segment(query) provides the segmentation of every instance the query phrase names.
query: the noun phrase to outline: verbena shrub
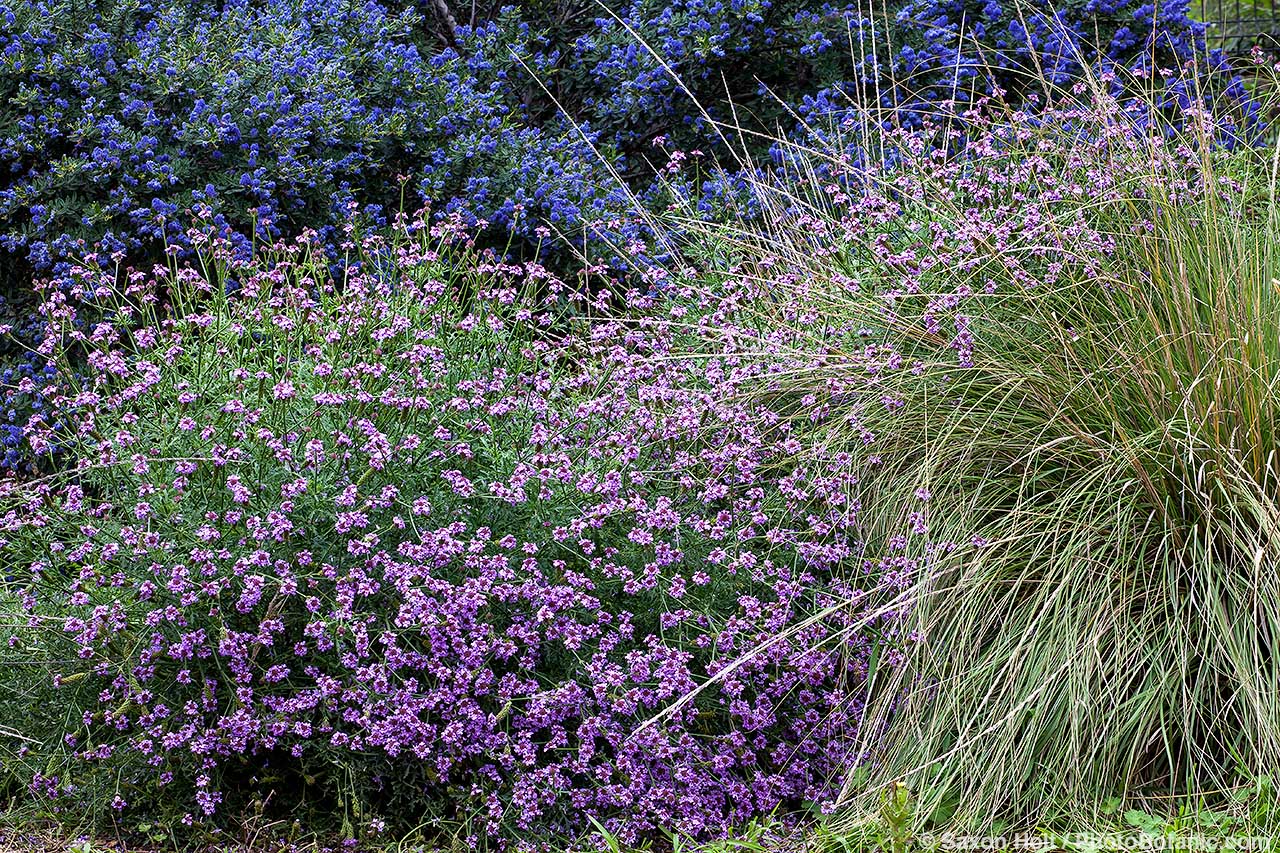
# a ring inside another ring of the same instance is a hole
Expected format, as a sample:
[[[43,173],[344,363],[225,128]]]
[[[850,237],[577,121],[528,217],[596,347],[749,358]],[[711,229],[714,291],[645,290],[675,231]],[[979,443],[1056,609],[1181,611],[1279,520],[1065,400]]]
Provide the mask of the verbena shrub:
[[[476,836],[582,831],[593,816],[626,840],[668,832],[709,836],[780,807],[787,812],[831,798],[847,765],[868,670],[899,644],[891,592],[913,572],[910,526],[884,542],[858,536],[860,479],[844,458],[801,458],[801,440],[834,409],[773,375],[788,335],[753,323],[742,307],[764,296],[745,281],[711,293],[670,279],[660,300],[630,291],[616,317],[609,299],[589,300],[534,265],[510,265],[468,247],[457,226],[414,223],[388,238],[349,236],[360,270],[333,282],[314,234],[246,261],[223,239],[194,238],[204,265],[125,271],[77,268],[72,288],[46,288],[44,356],[56,369],[47,405],[24,435],[37,455],[62,447],[52,475],[0,484],[0,543],[8,566],[0,601],[14,615],[0,669],[33,685],[10,774],[18,802],[32,797],[67,815],[119,813],[127,825],[176,809],[186,824],[232,820],[256,798],[319,803],[316,820],[346,814],[350,833],[419,827]]]
[[[1174,133],[1160,127],[1158,105],[1141,121],[1104,90],[1080,87],[1037,115],[984,105],[969,116],[973,133],[961,154],[950,145],[957,127],[945,121],[890,135],[885,166],[856,169],[838,150],[827,152],[830,171],[848,178],[789,192],[767,207],[770,230],[750,237],[734,233],[738,274],[771,282],[776,301],[758,305],[762,323],[786,324],[772,305],[802,306],[861,328],[844,339],[816,331],[804,351],[823,354],[824,364],[788,379],[797,394],[808,390],[832,407],[832,417],[809,439],[821,454],[848,452],[850,471],[879,469],[879,488],[861,508],[865,534],[896,525],[911,494],[928,497],[918,548],[936,538],[963,546],[924,563],[909,581],[904,627],[917,638],[871,708],[862,736],[884,720],[888,732],[867,771],[872,784],[903,780],[918,796],[919,812],[977,827],[1028,825],[1093,813],[1109,797],[1217,796],[1242,778],[1264,777],[1280,758],[1280,706],[1268,685],[1276,677],[1278,505],[1273,447],[1279,411],[1280,339],[1274,165],[1255,153],[1224,151],[1215,119],[1193,110]],[[824,388],[872,372],[878,380],[860,393],[824,394]]]

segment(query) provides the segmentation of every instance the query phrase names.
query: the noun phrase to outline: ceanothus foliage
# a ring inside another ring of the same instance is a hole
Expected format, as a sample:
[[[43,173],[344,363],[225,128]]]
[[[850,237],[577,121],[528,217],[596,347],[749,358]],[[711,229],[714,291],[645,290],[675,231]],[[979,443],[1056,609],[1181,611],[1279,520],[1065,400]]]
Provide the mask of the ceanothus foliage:
[[[460,211],[535,242],[540,223],[570,234],[613,221],[624,196],[613,177],[618,173],[642,191],[654,176],[646,161],[651,139],[666,135],[679,147],[717,147],[709,118],[768,131],[847,109],[853,92],[880,92],[884,105],[918,112],[939,98],[1026,90],[1016,70],[1038,69],[1058,83],[1080,75],[1082,60],[1134,67],[1182,64],[1203,44],[1203,27],[1189,19],[1186,0],[1156,6],[1136,0],[1091,0],[1056,6],[981,0],[907,0],[888,7],[888,18],[871,19],[854,4],[788,0],[641,0],[600,4],[566,0],[476,11],[441,37],[434,4],[301,0],[70,2],[63,0],[7,0],[0,8],[0,95],[10,107],[0,119],[0,244],[46,267],[94,248],[139,254],[182,240],[193,204],[210,205],[243,241],[313,228],[326,239],[349,199],[372,211],[412,208],[429,198],[438,212]]]
[[[458,48],[432,49],[417,40],[419,14],[341,0],[240,0],[175,4],[139,2],[76,4],[52,0],[22,0],[0,10],[0,96],[14,107],[0,116],[0,241],[6,249],[27,253],[39,268],[95,249],[139,255],[182,242],[192,205],[209,205],[234,232],[237,243],[312,227],[325,239],[353,197],[368,210],[400,209],[405,194],[438,198],[444,211],[462,210],[531,237],[533,221],[576,223],[610,196],[610,180],[596,170],[584,137],[535,129],[510,103],[507,69],[523,61],[535,69],[544,61],[525,44],[518,26],[498,39],[486,29],[467,33]]]

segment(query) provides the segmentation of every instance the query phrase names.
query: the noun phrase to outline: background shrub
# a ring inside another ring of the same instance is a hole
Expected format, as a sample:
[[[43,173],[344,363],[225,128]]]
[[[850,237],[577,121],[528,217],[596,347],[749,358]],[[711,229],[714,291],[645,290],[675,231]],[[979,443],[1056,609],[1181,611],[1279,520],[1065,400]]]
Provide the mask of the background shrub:
[[[769,146],[751,134],[724,148],[706,117],[772,135],[801,119],[818,126],[857,103],[916,113],[941,99],[971,99],[999,88],[1017,99],[1034,73],[1063,84],[1096,62],[1146,69],[1181,66],[1203,46],[1202,27],[1189,20],[1185,4],[1073,3],[1058,7],[1005,3],[901,2],[874,11],[811,0],[691,0],[607,4],[563,0],[503,8],[472,7],[463,22],[442,23],[434,5],[355,3],[348,0],[244,0],[177,4],[13,0],[0,11],[0,98],[9,106],[0,117],[0,240],[42,268],[97,248],[156,258],[168,242],[182,242],[195,205],[209,205],[243,241],[256,232],[269,239],[310,227],[327,240],[353,198],[372,216],[433,200],[439,213],[458,210],[537,244],[536,228],[544,224],[580,241],[594,226],[615,234],[623,194],[617,176],[642,195],[652,182],[651,141],[664,135],[675,148],[701,147],[737,171]],[[697,193],[720,196],[724,182],[713,181]]]
[[[592,169],[594,158],[577,137],[532,128],[504,93],[515,52],[536,68],[541,61],[517,28],[496,39],[487,30],[469,34],[464,51],[426,49],[418,35],[421,15],[339,0],[166,4],[141,3],[22,2],[0,11],[7,25],[0,35],[0,97],[9,105],[0,121],[0,157],[9,176],[0,197],[5,247],[26,251],[40,268],[95,249],[153,258],[170,242],[182,243],[195,205],[209,206],[242,245],[255,233],[267,240],[310,227],[327,240],[355,197],[368,215],[417,207],[417,194],[439,200],[442,207],[501,223],[532,239],[534,222],[576,223],[611,191],[607,174]],[[502,55],[496,69],[486,51]]]

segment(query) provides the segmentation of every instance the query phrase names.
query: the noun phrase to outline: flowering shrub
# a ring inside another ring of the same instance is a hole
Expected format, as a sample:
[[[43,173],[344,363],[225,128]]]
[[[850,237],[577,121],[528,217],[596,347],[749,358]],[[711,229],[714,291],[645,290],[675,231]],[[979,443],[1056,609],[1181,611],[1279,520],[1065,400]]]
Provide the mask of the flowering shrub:
[[[1096,60],[1121,66],[1182,65],[1203,47],[1203,27],[1188,19],[1186,0],[1158,7],[1129,0],[1024,9],[1012,3],[903,2],[887,8],[884,20],[867,18],[858,5],[796,0],[636,0],[586,12],[567,0],[476,12],[441,41],[431,36],[434,12],[407,4],[314,0],[91,3],[86,7],[61,0],[12,0],[0,10],[0,97],[12,107],[0,116],[0,163],[9,177],[0,191],[0,244],[44,267],[91,250],[156,253],[184,237],[194,206],[209,205],[244,242],[256,232],[269,239],[311,226],[326,240],[353,196],[373,216],[431,199],[442,214],[457,209],[535,242],[539,224],[577,237],[616,218],[623,195],[614,168],[642,191],[653,176],[645,164],[651,139],[667,134],[678,147],[713,146],[717,137],[704,115],[770,134],[796,114],[819,126],[832,114],[843,115],[855,93],[883,91],[882,105],[915,113],[943,97],[962,100],[1000,88],[1014,96],[1026,88],[1026,71],[1039,71],[1055,84],[1067,82]],[[707,193],[714,200],[724,189],[715,181]]]
[[[710,835],[776,808],[828,800],[850,758],[871,650],[895,641],[892,603],[877,604],[915,565],[906,553],[910,527],[892,544],[858,537],[860,479],[844,458],[797,460],[801,440],[830,409],[768,378],[785,335],[735,320],[754,295],[743,282],[715,295],[670,282],[662,300],[626,293],[627,311],[612,318],[609,299],[589,300],[534,265],[510,265],[469,249],[454,227],[414,223],[387,238],[350,236],[362,270],[330,282],[316,234],[245,260],[228,241],[194,237],[205,264],[123,273],[78,267],[72,288],[46,288],[44,355],[59,371],[26,438],[38,455],[61,446],[65,462],[52,477],[2,485],[0,543],[16,573],[0,595],[27,620],[9,636],[10,665],[35,661],[52,683],[36,693],[22,766],[32,793],[70,811],[108,802],[129,817],[164,801],[185,803],[187,822],[214,820],[283,785],[313,783],[361,813],[362,832],[421,815],[482,834],[581,829],[592,815],[629,840],[665,830]]]
[[[67,3],[60,0],[19,0],[0,9],[0,97],[14,106],[0,115],[0,162],[9,176],[0,192],[0,238],[9,251],[26,251],[39,268],[92,250],[154,253],[184,238],[194,206],[209,206],[243,247],[255,232],[266,240],[310,226],[327,239],[352,196],[362,200],[367,216],[400,209],[417,194],[532,237],[536,222],[577,225],[612,192],[607,174],[592,169],[595,158],[576,134],[544,133],[520,121],[505,93],[507,68],[529,51],[515,32],[488,46],[505,64],[497,70],[486,55],[427,49],[413,37],[421,18],[411,10],[392,14],[375,3],[358,4],[336,0],[273,0],[263,3]],[[467,47],[486,47],[476,35]]]
[[[1129,104],[1134,120],[1151,121],[1168,131],[1191,110],[1209,108],[1220,115],[1215,130],[1226,145],[1255,144],[1263,124],[1258,102],[1245,88],[1238,70],[1220,51],[1206,50],[1205,25],[1192,17],[1187,0],[1158,4],[1127,2],[968,2],[909,0],[898,5],[889,21],[861,21],[857,30],[864,59],[847,79],[802,98],[795,109],[802,122],[792,137],[823,149],[843,148],[860,157],[865,140],[852,141],[847,131],[851,126],[904,124],[915,127],[944,115],[957,122],[970,109],[995,97],[1011,107],[1041,109],[1084,78]],[[794,154],[784,142],[770,147],[774,163],[793,168]]]

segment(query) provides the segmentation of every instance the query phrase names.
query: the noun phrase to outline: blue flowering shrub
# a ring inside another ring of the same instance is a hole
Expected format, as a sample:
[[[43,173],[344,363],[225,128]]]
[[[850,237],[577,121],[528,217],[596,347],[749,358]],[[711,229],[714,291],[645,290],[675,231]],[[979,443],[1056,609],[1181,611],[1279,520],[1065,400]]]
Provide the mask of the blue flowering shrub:
[[[1188,0],[1154,3],[1131,0],[905,0],[880,24],[881,39],[861,41],[866,59],[849,79],[803,98],[796,108],[804,127],[799,137],[831,145],[840,135],[836,128],[858,122],[864,106],[872,105],[895,122],[917,127],[942,113],[954,118],[991,98],[1015,108],[1038,105],[1087,78],[1117,98],[1132,104],[1135,120],[1147,121],[1152,115],[1145,105],[1155,103],[1158,115],[1176,125],[1189,108],[1209,107],[1223,119],[1215,129],[1232,145],[1254,138],[1261,125],[1257,105],[1246,91],[1231,62],[1219,51],[1206,49],[1206,26],[1192,17]],[[868,33],[873,22],[864,19],[861,32]],[[775,160],[786,149],[775,144]]]
[[[916,124],[948,101],[960,109],[995,93],[1015,106],[1044,96],[1045,86],[1066,87],[1088,72],[1106,75],[1110,82],[1136,74],[1142,88],[1169,89],[1168,97],[1184,106],[1196,96],[1184,72],[1189,61],[1212,72],[1199,82],[1232,104],[1245,96],[1238,82],[1215,79],[1227,69],[1223,57],[1205,51],[1205,25],[1192,19],[1188,0],[1156,4],[1132,0],[898,0],[870,10],[865,4],[782,0],[644,0],[602,4],[545,3],[523,8],[523,22],[542,34],[553,100],[627,154],[634,173],[650,175],[635,162],[647,158],[649,142],[657,135],[683,148],[715,149],[721,165],[736,173],[768,145],[768,138],[801,122],[817,126],[846,117],[853,107],[885,109],[892,120]],[[734,180],[709,180],[708,196],[722,196]],[[515,20],[509,8],[500,18]]]
[[[209,205],[242,240],[314,228],[326,238],[351,199],[370,211],[413,208],[429,197],[441,213],[459,209],[532,241],[539,224],[569,233],[612,219],[622,196],[618,175],[642,192],[652,179],[649,143],[660,135],[680,146],[713,149],[732,171],[742,165],[730,150],[763,151],[768,143],[716,128],[708,119],[766,134],[846,108],[853,93],[878,91],[895,108],[998,87],[1015,95],[1026,86],[1007,72],[1037,68],[1056,83],[1080,74],[1079,59],[1140,66],[1184,63],[1203,43],[1203,27],[1189,20],[1185,1],[1155,7],[1132,0],[1058,4],[965,0],[900,0],[872,19],[855,5],[796,0],[653,0],[599,5],[563,0],[481,9],[441,37],[434,6],[324,0],[77,3],[66,0],[6,0],[0,13],[0,152],[0,245],[44,267],[91,250],[153,253],[182,238],[193,205]],[[716,146],[722,132],[735,146]]]
[[[429,198],[442,213],[460,209],[529,240],[540,223],[566,233],[611,217],[619,197],[612,167],[641,185],[652,175],[644,157],[654,136],[675,134],[682,144],[713,139],[700,108],[726,120],[726,95],[773,119],[785,114],[782,102],[762,95],[767,88],[785,96],[843,78],[841,55],[823,29],[844,30],[848,10],[810,2],[642,2],[605,10],[562,1],[492,11],[441,40],[433,32],[430,9],[328,0],[169,4],[21,0],[0,8],[0,97],[15,108],[0,115],[0,245],[45,268],[94,249],[151,255],[183,237],[193,205],[210,206],[242,242],[313,227],[325,238],[352,198],[366,210],[412,208]]]
[[[123,3],[22,0],[0,8],[0,98],[12,107],[0,112],[0,246],[28,254],[39,268],[97,249],[139,255],[182,240],[192,206],[207,205],[241,241],[313,227],[325,238],[353,199],[370,212],[401,209],[405,194],[425,195],[519,230],[522,221],[578,221],[611,193],[608,178],[590,169],[594,159],[579,136],[546,134],[522,121],[504,95],[505,76],[481,55],[465,58],[453,49],[426,50],[414,37],[422,22],[418,13],[338,0],[269,0],[265,2]],[[491,48],[510,67],[523,48],[514,35]]]

